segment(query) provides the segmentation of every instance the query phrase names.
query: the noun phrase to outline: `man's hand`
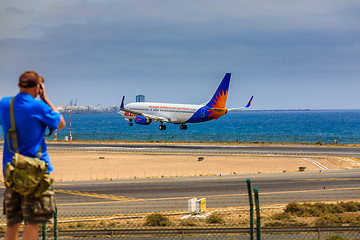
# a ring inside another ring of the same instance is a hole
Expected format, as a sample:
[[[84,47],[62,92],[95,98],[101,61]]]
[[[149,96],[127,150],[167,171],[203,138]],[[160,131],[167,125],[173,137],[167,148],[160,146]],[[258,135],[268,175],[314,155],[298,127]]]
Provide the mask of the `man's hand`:
[[[54,112],[59,112],[50,101],[47,97],[45,89],[45,87],[44,83],[40,83],[39,94],[40,99],[44,101]],[[66,123],[62,115],[61,114],[60,122],[57,129],[63,129],[65,127]]]
[[[40,99],[44,101],[44,102],[48,104],[48,100],[46,95],[45,86],[43,83],[40,83],[40,88],[39,93]]]

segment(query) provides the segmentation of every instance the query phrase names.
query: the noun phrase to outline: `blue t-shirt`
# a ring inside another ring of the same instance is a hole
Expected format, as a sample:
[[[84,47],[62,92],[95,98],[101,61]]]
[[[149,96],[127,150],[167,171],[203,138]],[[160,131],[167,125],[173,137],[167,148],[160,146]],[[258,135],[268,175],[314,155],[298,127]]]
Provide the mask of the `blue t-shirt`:
[[[30,94],[18,93],[14,100],[14,108],[15,122],[19,149],[19,153],[25,156],[32,157],[38,157],[38,151],[42,145],[42,153],[41,160],[45,161],[48,165],[48,173],[54,170],[49,157],[47,153],[47,147],[44,138],[45,131],[47,126],[53,130],[57,129],[61,118],[61,114],[52,110],[44,101],[34,99]],[[3,158],[3,175],[4,173],[6,164],[13,161],[12,160],[14,153],[10,152],[9,150],[7,138],[7,132],[11,127],[9,107],[10,109],[10,101],[12,97],[5,97],[0,102],[0,124],[2,125],[4,137]],[[11,140],[10,138],[10,146],[13,152],[14,151]]]

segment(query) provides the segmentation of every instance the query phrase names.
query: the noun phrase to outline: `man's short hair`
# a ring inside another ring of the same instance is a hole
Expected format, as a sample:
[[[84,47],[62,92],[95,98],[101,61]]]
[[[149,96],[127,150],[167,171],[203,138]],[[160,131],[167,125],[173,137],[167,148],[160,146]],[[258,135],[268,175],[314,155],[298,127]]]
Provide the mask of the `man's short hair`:
[[[20,87],[24,88],[28,88],[35,87],[37,84],[45,82],[44,81],[44,79],[36,72],[32,70],[28,70],[21,74],[21,75],[19,79],[19,83]]]

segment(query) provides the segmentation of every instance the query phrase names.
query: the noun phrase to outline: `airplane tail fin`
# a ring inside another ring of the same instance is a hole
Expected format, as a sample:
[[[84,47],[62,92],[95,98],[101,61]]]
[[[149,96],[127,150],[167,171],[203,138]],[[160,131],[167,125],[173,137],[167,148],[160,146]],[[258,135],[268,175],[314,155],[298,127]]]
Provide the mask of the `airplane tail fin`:
[[[120,109],[124,109],[124,104],[125,96],[123,96],[120,107]]]
[[[212,98],[206,105],[207,107],[214,108],[225,108],[227,97],[231,73],[226,73],[226,74],[223,79],[215,93]]]

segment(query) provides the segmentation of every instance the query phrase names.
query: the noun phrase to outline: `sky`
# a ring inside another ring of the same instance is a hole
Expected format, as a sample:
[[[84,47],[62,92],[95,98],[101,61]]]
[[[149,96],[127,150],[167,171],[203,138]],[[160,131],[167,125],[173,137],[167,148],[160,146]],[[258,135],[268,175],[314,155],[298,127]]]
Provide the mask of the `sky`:
[[[360,1],[354,0],[187,0],[180,1],[166,0],[74,0],[70,1],[56,0],[0,0],[0,98],[15,95],[18,91],[17,84],[20,74],[29,68],[35,70],[44,77],[48,96],[55,105],[66,105],[73,99],[80,105],[119,105],[123,95],[127,102],[133,102],[137,94],[146,95],[146,101],[200,104],[209,101],[227,71],[232,73],[227,104],[228,108],[243,107],[254,94],[253,108],[262,110],[281,109],[360,109]]]

